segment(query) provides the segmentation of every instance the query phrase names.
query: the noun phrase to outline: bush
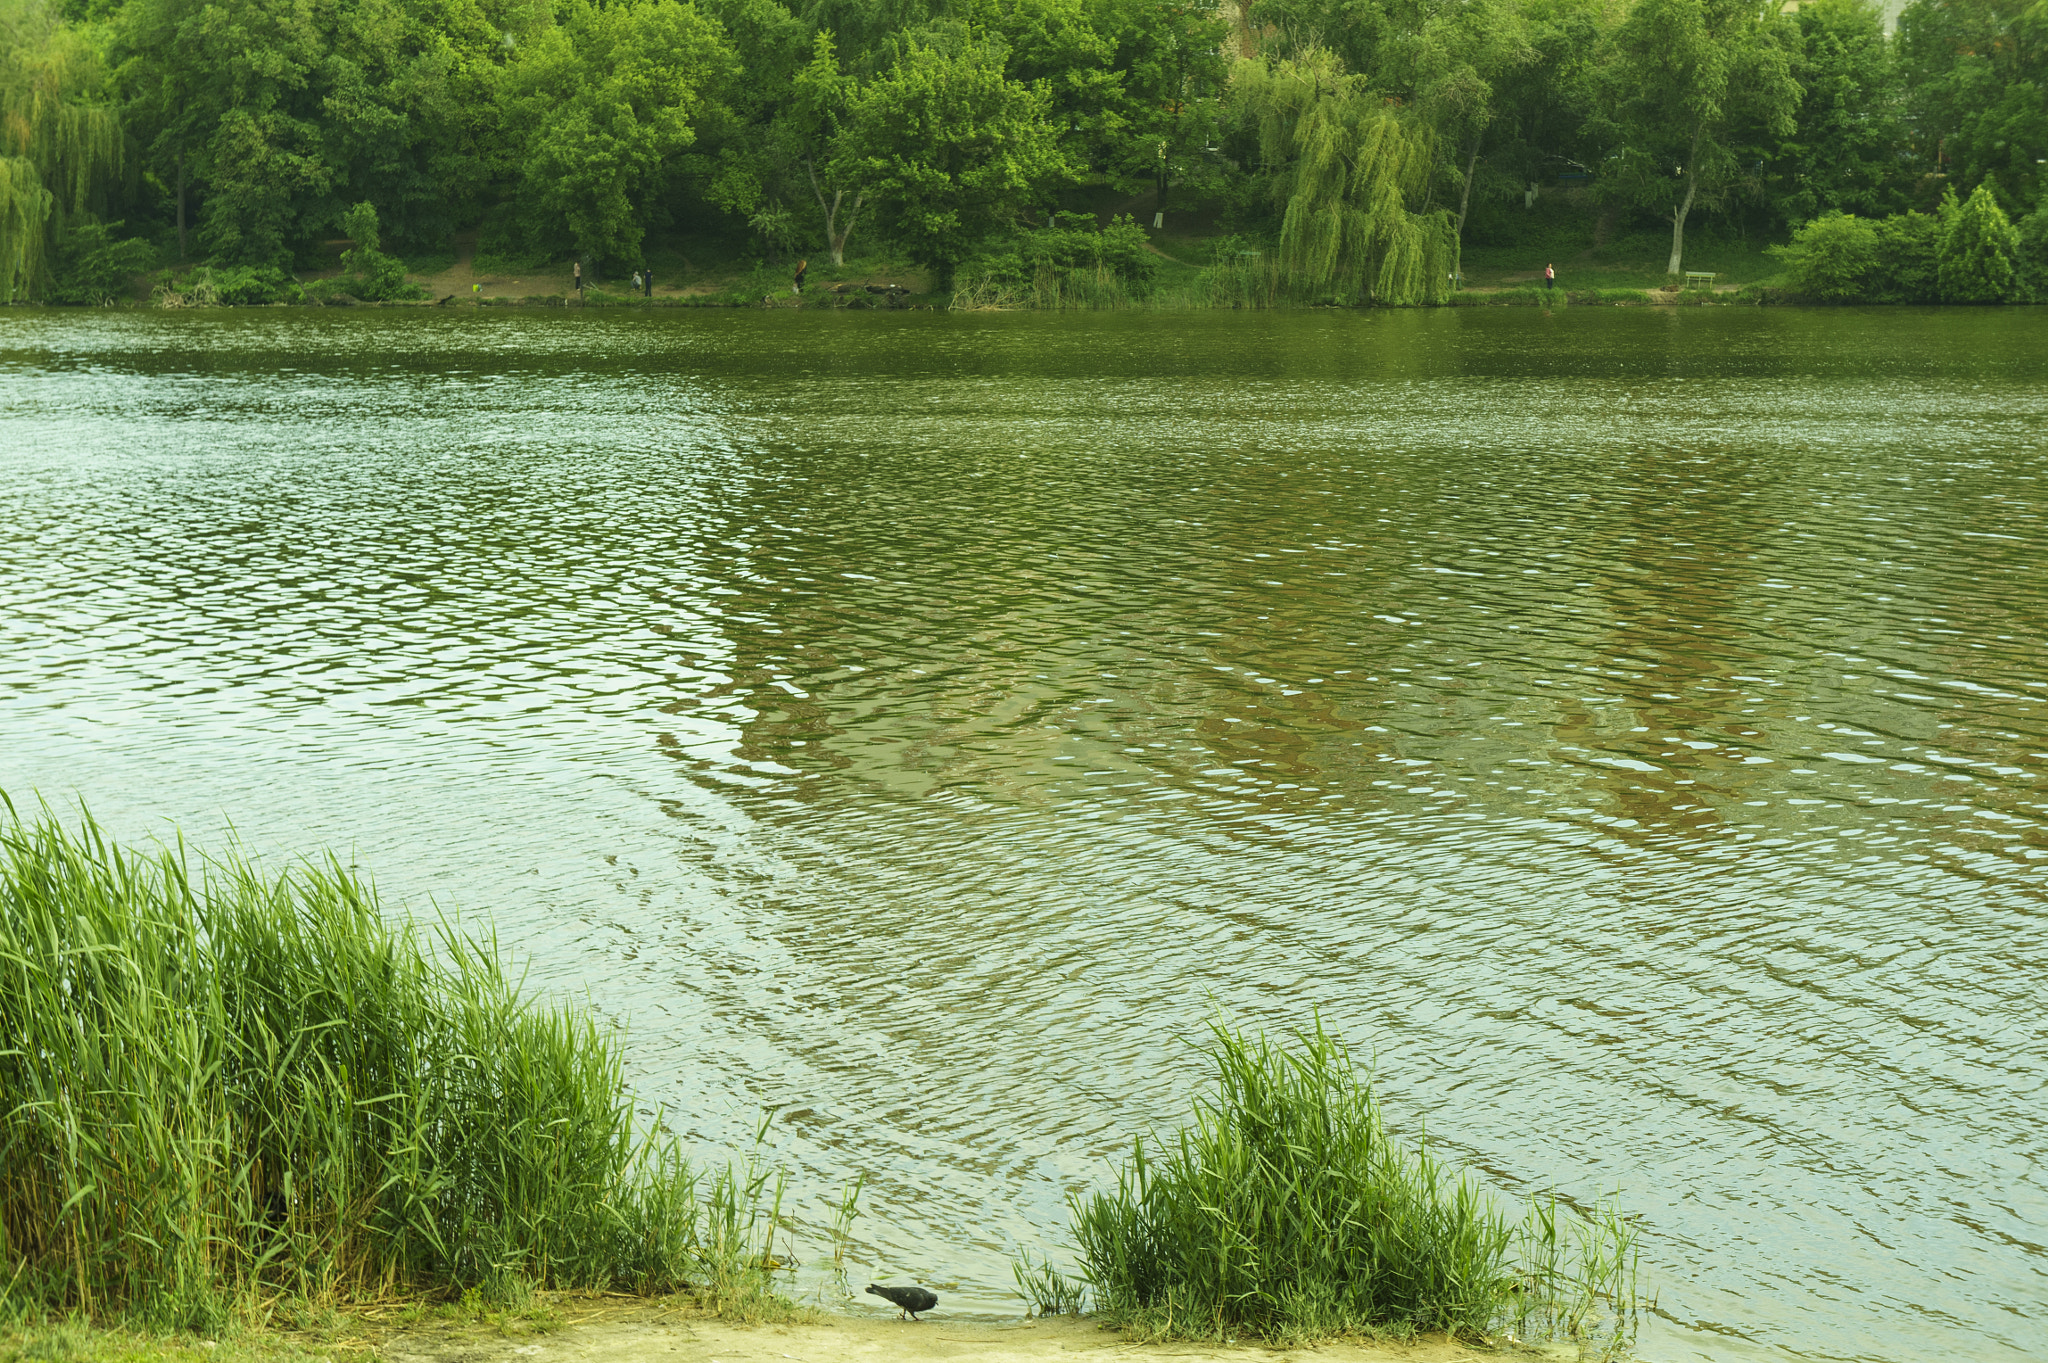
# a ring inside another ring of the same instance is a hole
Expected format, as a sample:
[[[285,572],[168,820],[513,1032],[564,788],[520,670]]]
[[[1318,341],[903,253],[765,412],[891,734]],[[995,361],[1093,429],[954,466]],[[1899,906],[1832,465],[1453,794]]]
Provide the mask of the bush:
[[[1197,296],[1205,306],[1239,308],[1270,308],[1278,305],[1284,296],[1279,266],[1271,251],[1255,240],[1233,235],[1218,239],[1211,244],[1211,263],[1197,278]]]
[[[1940,294],[1944,302],[1985,304],[2009,302],[2015,295],[2015,267],[2020,245],[2018,235],[1997,201],[1989,181],[1978,186],[1960,210],[1949,215],[1939,244],[1938,269]]]
[[[962,267],[961,306],[1023,305],[1047,308],[1118,307],[1150,297],[1159,267],[1142,228],[1128,215],[1119,215],[1099,231],[1086,214],[1058,213],[1049,227],[1023,230],[1001,248],[983,254]]]
[[[1866,301],[1890,303],[1934,303],[1942,301],[1937,267],[1943,226],[1940,218],[1914,211],[1887,217],[1877,224],[1879,238],[1878,261]]]
[[[1767,252],[1788,262],[1792,285],[1799,294],[1821,302],[1859,302],[1870,297],[1876,284],[1882,245],[1879,225],[1840,211],[1827,213],[1795,229],[1789,244],[1767,247]]]
[[[50,300],[57,303],[99,306],[131,291],[134,277],[153,268],[157,252],[147,241],[137,238],[116,241],[114,234],[125,224],[118,222],[108,224],[89,218],[72,226],[57,249]]]
[[[364,200],[343,213],[342,226],[353,245],[342,256],[343,273],[338,278],[323,282],[322,296],[344,293],[364,301],[414,300],[426,297],[425,290],[406,282],[404,261],[381,252],[378,217],[374,205]]]
[[[2016,291],[2021,298],[2035,302],[2048,302],[2048,211],[2038,208],[2017,225],[2019,252],[2016,264]]]
[[[1613,1308],[1616,1334],[1633,1318],[1632,1231],[1611,1215],[1580,1236],[1578,1266],[1566,1269],[1553,1211],[1537,1203],[1520,1234],[1468,1178],[1448,1171],[1419,1139],[1411,1148],[1388,1136],[1368,1080],[1357,1075],[1347,1049],[1318,1025],[1287,1048],[1216,1026],[1206,1053],[1216,1069],[1216,1091],[1196,1102],[1193,1125],[1150,1149],[1140,1137],[1112,1192],[1073,1202],[1073,1231],[1099,1313],[1154,1337],[1219,1338],[1241,1335],[1282,1343],[1353,1332],[1437,1330],[1482,1337],[1502,1323],[1562,1323],[1582,1334],[1603,1297]]]
[[[370,890],[334,861],[269,875],[236,858],[190,867],[182,848],[138,855],[111,845],[88,818],[75,835],[45,813],[30,825],[0,798],[0,1232],[18,1304],[211,1329],[233,1301],[499,1286],[511,1281],[641,1291],[671,1289],[750,1224],[730,1174],[713,1191],[713,1216],[700,1237],[694,1180],[672,1140],[637,1134],[613,1035],[585,1010],[534,1004],[506,978],[493,945],[442,927],[433,942],[385,920]]]
[[[1842,303],[1936,303],[1944,298],[1939,268],[1945,235],[1944,218],[1911,211],[1871,221],[1836,211],[1795,228],[1790,244],[1766,249],[1789,264],[1787,291],[1797,297],[1814,301]]]
[[[153,288],[153,299],[158,307],[241,306],[303,302],[307,294],[294,277],[276,266],[246,266],[228,267],[202,266],[182,277],[167,269]]]

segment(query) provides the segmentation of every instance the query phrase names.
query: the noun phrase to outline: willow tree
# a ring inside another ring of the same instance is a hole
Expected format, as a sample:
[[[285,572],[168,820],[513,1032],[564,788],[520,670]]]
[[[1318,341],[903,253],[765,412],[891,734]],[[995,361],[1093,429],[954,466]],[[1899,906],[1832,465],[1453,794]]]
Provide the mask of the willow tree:
[[[0,300],[10,301],[34,288],[49,252],[51,240],[69,218],[84,212],[122,167],[122,137],[116,112],[104,98],[105,70],[87,34],[65,25],[49,0],[0,0]]]
[[[1340,62],[1326,51],[1310,50],[1296,60],[1241,62],[1233,78],[1233,97],[1256,122],[1264,164],[1275,169],[1274,190],[1283,212],[1277,261],[1284,286],[1295,295],[1366,297],[1385,306],[1442,302],[1448,297],[1456,253],[1455,229],[1449,212],[1420,212],[1411,207],[1425,194],[1436,163],[1435,135],[1406,108],[1374,92],[1364,77],[1345,73]]]

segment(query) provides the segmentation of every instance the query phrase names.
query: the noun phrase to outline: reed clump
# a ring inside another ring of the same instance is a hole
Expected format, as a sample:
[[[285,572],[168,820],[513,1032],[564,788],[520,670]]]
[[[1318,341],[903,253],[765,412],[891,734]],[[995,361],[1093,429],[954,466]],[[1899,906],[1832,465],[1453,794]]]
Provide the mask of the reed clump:
[[[534,1287],[675,1291],[723,1264],[727,1292],[751,1292],[760,1184],[721,1185],[701,1208],[696,1177],[660,1124],[636,1129],[614,1035],[585,1009],[534,1002],[503,971],[494,940],[473,940],[444,923],[431,934],[385,920],[370,888],[333,860],[268,874],[238,856],[195,860],[180,844],[143,853],[114,846],[87,817],[74,832],[45,810],[25,822],[8,801],[0,812],[0,1263],[11,1308],[209,1328],[249,1306],[279,1299],[360,1300],[410,1293],[470,1293],[509,1304]]]
[[[1467,1176],[1447,1167],[1420,1138],[1408,1145],[1388,1135],[1369,1081],[1319,1022],[1284,1045],[1215,1025],[1205,1053],[1215,1066],[1216,1090],[1196,1100],[1192,1123],[1169,1140],[1137,1140],[1113,1191],[1074,1200],[1073,1230],[1096,1312],[1143,1338],[1252,1338],[1291,1344],[1346,1334],[1404,1336],[1433,1331],[1487,1340],[1574,1337],[1602,1353],[1626,1353],[1633,1333],[1635,1242],[1630,1225],[1611,1213],[1571,1222],[1560,1219],[1555,1202],[1532,1202],[1518,1223]]]

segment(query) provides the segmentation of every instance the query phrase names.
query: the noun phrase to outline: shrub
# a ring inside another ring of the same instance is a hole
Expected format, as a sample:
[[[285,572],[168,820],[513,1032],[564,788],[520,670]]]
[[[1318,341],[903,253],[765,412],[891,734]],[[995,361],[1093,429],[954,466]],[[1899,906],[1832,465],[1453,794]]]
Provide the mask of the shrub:
[[[2016,265],[2016,291],[2020,297],[2035,302],[2048,302],[2048,211],[2038,208],[2016,225],[2019,249]]]
[[[135,276],[153,268],[157,252],[147,241],[137,238],[116,241],[114,235],[124,224],[118,221],[110,224],[89,218],[74,224],[59,245],[54,268],[55,281],[49,297],[52,302],[98,306],[130,291]]]
[[[1155,1337],[1212,1338],[1245,1335],[1279,1343],[1351,1332],[1436,1330],[1483,1336],[1502,1322],[1548,1319],[1582,1334],[1601,1297],[1617,1307],[1616,1326],[1632,1316],[1632,1231],[1611,1216],[1579,1239],[1579,1266],[1567,1270],[1552,1208],[1536,1205],[1521,1235],[1469,1178],[1451,1173],[1419,1139],[1410,1147],[1388,1136],[1368,1080],[1357,1075],[1347,1049],[1318,1025],[1285,1047],[1216,1026],[1205,1052],[1216,1069],[1216,1089],[1196,1102],[1193,1125],[1151,1147],[1138,1139],[1114,1191],[1073,1202],[1074,1234],[1099,1313]]]
[[[1879,238],[1878,261],[1868,301],[1894,303],[1935,303],[1941,299],[1938,271],[1938,258],[1943,231],[1941,218],[1914,211],[1887,217],[1877,224]]]
[[[111,845],[89,819],[75,835],[47,814],[28,824],[0,797],[0,1242],[14,1279],[9,1296],[45,1309],[143,1317],[168,1326],[214,1325],[232,1300],[502,1286],[510,1282],[668,1290],[749,1224],[731,1174],[714,1190],[733,1206],[699,1232],[694,1180],[671,1139],[637,1134],[613,1035],[585,1010],[534,1004],[505,977],[493,944],[442,927],[431,944],[408,926],[387,924],[370,890],[334,861],[269,875],[236,858],[190,866],[182,848],[138,855]]]
[[[1129,215],[1119,215],[1099,231],[1086,214],[1058,213],[1049,227],[1022,230],[1008,243],[969,262],[959,271],[965,282],[959,301],[964,306],[1022,305],[1049,308],[1119,307],[1149,297],[1157,277],[1157,258],[1150,252],[1145,233]]]
[[[1767,252],[1788,262],[1793,288],[1802,295],[1822,302],[1860,302],[1872,296],[1877,279],[1882,243],[1879,224],[1840,211],[1827,213],[1795,229],[1789,244],[1768,247]]]
[[[2003,303],[2014,297],[2015,267],[2020,245],[2018,236],[1988,183],[1980,183],[1960,210],[1949,215],[1941,237],[1938,258],[1939,289],[1943,301],[1957,303]]]
[[[167,269],[153,288],[153,298],[157,306],[165,308],[224,305],[239,306],[301,302],[307,294],[292,275],[277,266],[199,267],[183,278]]]
[[[411,300],[425,297],[425,290],[406,282],[404,261],[381,252],[378,216],[373,205],[364,200],[343,213],[342,226],[353,245],[342,255],[343,273],[335,280],[323,281],[325,297],[342,292],[365,301]]]

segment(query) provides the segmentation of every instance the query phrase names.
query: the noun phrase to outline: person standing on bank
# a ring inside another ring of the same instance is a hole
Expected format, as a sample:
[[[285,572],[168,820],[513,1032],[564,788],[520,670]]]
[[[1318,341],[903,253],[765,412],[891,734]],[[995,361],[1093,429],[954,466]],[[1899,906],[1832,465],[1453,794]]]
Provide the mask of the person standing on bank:
[[[808,260],[800,260],[793,281],[793,294],[800,296],[807,271]]]
[[[1545,284],[1546,292],[1554,288],[1555,277],[1555,271],[1554,264],[1547,264],[1545,271]]]
[[[652,276],[650,268],[644,265],[640,272],[644,297],[651,299],[652,295]]]
[[[572,262],[572,277],[574,289],[580,300],[583,290],[583,280],[580,259]]]

